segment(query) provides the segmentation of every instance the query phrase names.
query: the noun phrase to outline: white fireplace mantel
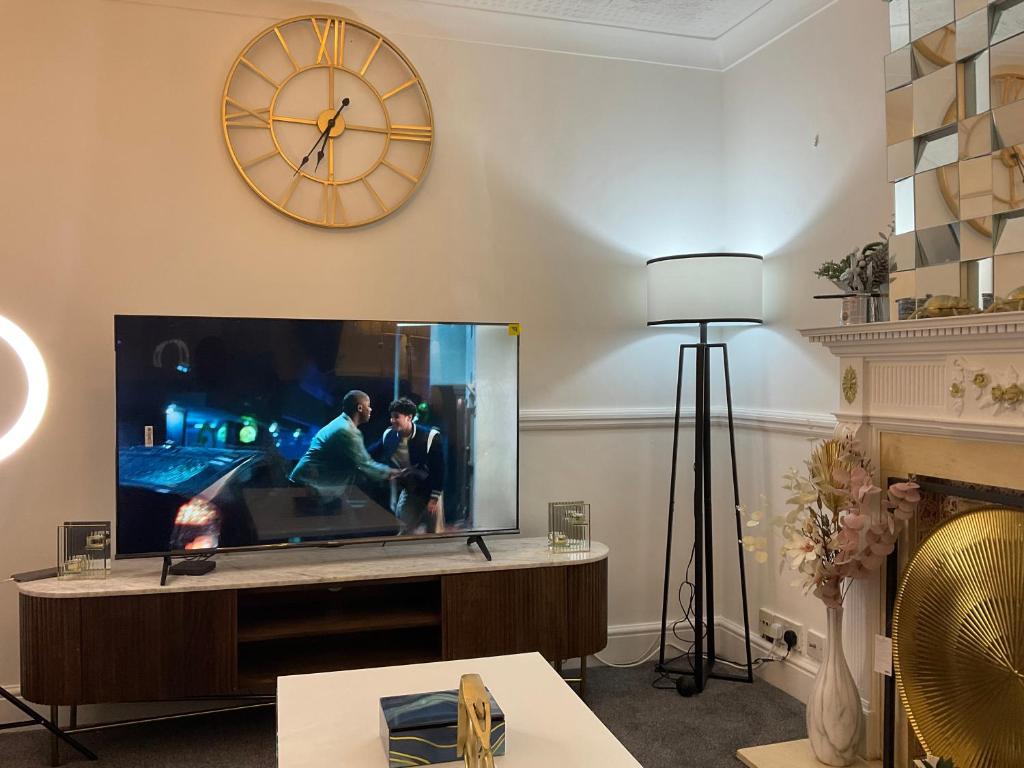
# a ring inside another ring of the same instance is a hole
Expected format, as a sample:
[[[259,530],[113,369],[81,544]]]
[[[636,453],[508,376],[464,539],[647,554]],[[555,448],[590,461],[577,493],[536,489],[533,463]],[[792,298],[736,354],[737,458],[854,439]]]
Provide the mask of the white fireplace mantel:
[[[1024,386],[1024,311],[809,329],[800,331],[810,342],[823,344],[839,361],[836,383],[838,433],[855,434],[879,467],[881,439],[887,433],[935,436],[1011,444],[1024,443],[1024,395],[1019,402],[1009,402],[1003,395],[1006,389],[1018,394]],[[843,634],[851,660],[860,671],[859,682],[869,701],[868,755],[873,757],[881,753],[883,692],[881,677],[870,673],[874,635],[884,631],[884,601],[880,581],[876,580],[864,590],[852,590],[846,604],[849,621]]]
[[[804,337],[829,349],[839,360],[837,420],[882,429],[971,438],[1024,441],[1024,402],[1014,403],[993,401],[993,385],[1004,388],[1017,384],[1024,388],[1024,312],[1016,312],[808,329],[801,332]],[[984,374],[985,387],[974,384],[975,374]]]
[[[998,351],[1024,351],[1024,311],[931,319],[926,319],[820,328],[802,330],[801,334],[813,342],[821,343],[838,356],[853,355],[880,355],[932,353],[943,351],[951,352]]]

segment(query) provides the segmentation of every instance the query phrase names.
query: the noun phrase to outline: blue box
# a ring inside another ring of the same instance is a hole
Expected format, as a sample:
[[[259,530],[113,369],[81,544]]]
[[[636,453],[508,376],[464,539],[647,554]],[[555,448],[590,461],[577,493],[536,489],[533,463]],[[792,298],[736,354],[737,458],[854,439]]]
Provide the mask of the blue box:
[[[456,751],[459,690],[449,690],[380,698],[380,733],[390,768],[408,768],[412,766],[460,761]],[[495,757],[505,755],[505,723],[504,714],[488,690],[491,709],[491,740],[492,752]]]

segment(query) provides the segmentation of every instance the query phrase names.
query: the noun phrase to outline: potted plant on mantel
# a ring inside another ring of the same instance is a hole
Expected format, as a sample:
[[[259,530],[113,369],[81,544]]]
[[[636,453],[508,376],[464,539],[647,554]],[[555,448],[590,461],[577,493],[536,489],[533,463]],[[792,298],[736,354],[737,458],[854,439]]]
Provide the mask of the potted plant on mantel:
[[[880,567],[894,549],[900,528],[913,515],[921,496],[916,482],[904,482],[891,485],[881,500],[882,489],[874,485],[872,464],[852,438],[824,440],[814,448],[804,474],[793,468],[786,473],[784,486],[791,494],[787,502],[791,510],[776,523],[781,527],[784,540],[781,569],[788,565],[801,575],[793,584],[802,586],[805,594],[812,593],[824,602],[827,612],[827,646],[807,707],[807,728],[812,749],[818,761],[831,766],[848,766],[854,762],[864,726],[859,692],[846,661],[842,644],[843,602],[853,580],[866,578]]]
[[[882,292],[887,286],[890,268],[889,238],[894,229],[891,224],[889,234],[878,232],[880,240],[870,242],[850,252],[838,261],[825,261],[815,272],[816,276],[830,280],[842,293],[835,295],[819,295],[814,298],[842,298],[841,324],[846,325],[884,320],[887,314],[887,304]]]

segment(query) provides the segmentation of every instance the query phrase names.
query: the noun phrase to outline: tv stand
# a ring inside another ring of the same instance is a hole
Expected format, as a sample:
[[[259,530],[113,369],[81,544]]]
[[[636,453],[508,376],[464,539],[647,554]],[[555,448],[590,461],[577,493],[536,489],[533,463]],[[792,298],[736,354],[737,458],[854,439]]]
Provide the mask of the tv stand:
[[[477,535],[467,538],[467,547],[472,546],[475,542],[487,561],[492,561],[492,556],[482,536]]]
[[[160,558],[117,560],[108,579],[19,582],[22,695],[33,703],[52,706],[274,695],[277,676],[538,651],[554,663],[599,652],[607,643],[607,546],[594,541],[590,553],[555,554],[548,550],[546,538],[507,537],[491,537],[492,561],[467,556],[462,540],[405,543],[400,547],[307,548],[276,552],[222,554],[217,570],[200,579],[171,579],[159,587]]]

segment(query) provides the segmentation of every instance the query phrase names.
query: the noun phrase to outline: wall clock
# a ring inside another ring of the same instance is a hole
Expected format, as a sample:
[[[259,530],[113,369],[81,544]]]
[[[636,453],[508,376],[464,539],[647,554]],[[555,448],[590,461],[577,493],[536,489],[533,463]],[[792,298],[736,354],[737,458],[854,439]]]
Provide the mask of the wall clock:
[[[267,203],[288,217],[327,228],[354,227],[371,223],[393,213],[411,197],[425,175],[433,143],[433,115],[427,90],[412,64],[394,44],[366,25],[340,17],[319,15],[292,18],[268,27],[244,47],[228,73],[222,100],[223,132],[232,161],[246,182]]]

